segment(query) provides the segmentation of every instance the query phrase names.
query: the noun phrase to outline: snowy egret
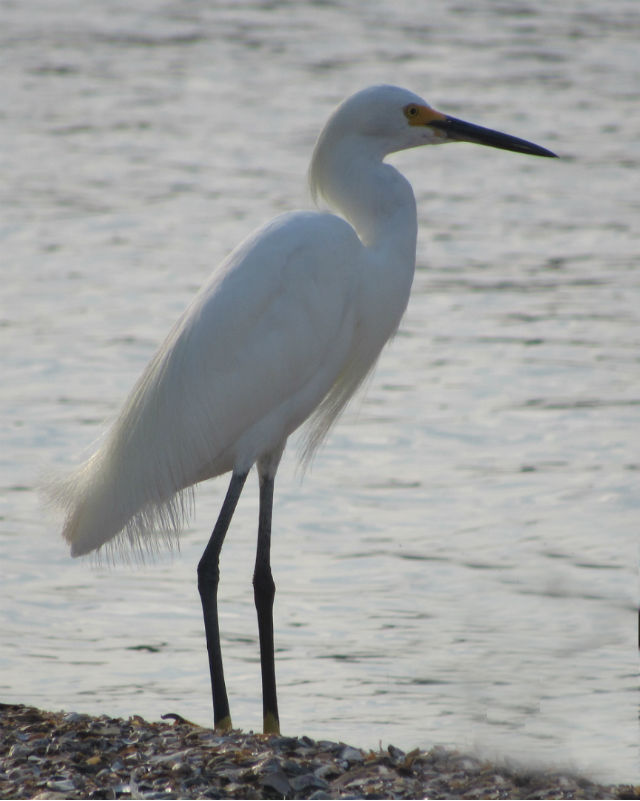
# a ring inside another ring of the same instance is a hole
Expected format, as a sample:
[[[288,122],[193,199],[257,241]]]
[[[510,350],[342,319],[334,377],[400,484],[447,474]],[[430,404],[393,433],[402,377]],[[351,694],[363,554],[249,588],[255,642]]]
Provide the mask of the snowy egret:
[[[396,330],[407,305],[415,267],[417,220],[415,199],[409,182],[383,159],[390,153],[423,145],[468,141],[526,154],[551,157],[555,154],[529,142],[439,113],[417,95],[395,86],[374,86],[354,94],[335,110],[316,142],[309,173],[311,192],[338,213],[298,211],[279,216],[241,243],[215,271],[164,341],[130,394],[121,413],[94,454],[71,475],[54,483],[51,493],[67,513],[63,534],[74,557],[93,551],[110,542],[138,551],[178,532],[191,506],[193,484],[232,471],[222,508],[197,570],[211,676],[215,728],[222,730],[232,727],[220,649],[217,603],[220,550],[250,467],[257,465],[260,498],[257,549],[253,582],[259,629],[264,732],[279,732],[275,675],[272,612],[275,588],[269,564],[274,477],[289,434],[308,420],[303,456],[308,459],[375,363],[383,347]]]

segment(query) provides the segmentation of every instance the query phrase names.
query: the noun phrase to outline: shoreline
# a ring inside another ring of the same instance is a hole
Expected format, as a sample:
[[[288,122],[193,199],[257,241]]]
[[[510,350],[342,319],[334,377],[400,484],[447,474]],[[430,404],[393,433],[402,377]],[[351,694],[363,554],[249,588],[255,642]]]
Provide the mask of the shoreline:
[[[436,746],[427,752],[417,748],[407,753],[391,745],[380,751],[360,749],[340,742],[235,731],[219,734],[185,720],[178,715],[165,715],[163,722],[149,722],[134,714],[128,720],[74,713],[44,711],[24,705],[0,704],[0,799],[82,799],[301,798],[320,799],[399,798],[408,799],[433,798],[640,799],[640,785],[600,785],[574,774],[500,766]]]

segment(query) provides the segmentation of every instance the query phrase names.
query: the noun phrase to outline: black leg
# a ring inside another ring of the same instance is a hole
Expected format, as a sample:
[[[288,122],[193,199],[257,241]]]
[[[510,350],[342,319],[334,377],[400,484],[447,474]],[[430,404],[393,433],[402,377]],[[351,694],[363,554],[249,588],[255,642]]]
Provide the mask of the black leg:
[[[217,593],[219,578],[219,554],[248,473],[239,474],[233,473],[229,487],[219,515],[208,544],[197,567],[198,587],[202,604],[211,678],[215,729],[226,730],[232,727],[224,676],[220,643],[217,603]]]
[[[274,482],[273,478],[260,476],[260,503],[257,553],[253,580],[254,596],[258,619],[263,695],[263,733],[279,733],[279,720],[277,704],[274,653],[273,620],[272,610],[275,593],[275,585],[271,573],[270,560],[271,525]]]

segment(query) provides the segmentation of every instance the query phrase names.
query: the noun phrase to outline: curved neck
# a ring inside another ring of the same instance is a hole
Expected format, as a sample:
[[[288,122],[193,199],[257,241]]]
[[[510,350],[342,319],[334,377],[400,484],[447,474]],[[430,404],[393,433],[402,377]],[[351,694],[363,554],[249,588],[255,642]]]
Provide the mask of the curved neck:
[[[309,174],[313,196],[322,195],[331,207],[342,214],[354,227],[365,247],[383,253],[388,253],[395,263],[404,262],[414,268],[417,233],[417,218],[415,198],[409,182],[391,165],[384,163],[383,159],[386,153],[372,153],[370,147],[358,147],[357,137],[348,137],[337,142],[320,138],[313,156]]]

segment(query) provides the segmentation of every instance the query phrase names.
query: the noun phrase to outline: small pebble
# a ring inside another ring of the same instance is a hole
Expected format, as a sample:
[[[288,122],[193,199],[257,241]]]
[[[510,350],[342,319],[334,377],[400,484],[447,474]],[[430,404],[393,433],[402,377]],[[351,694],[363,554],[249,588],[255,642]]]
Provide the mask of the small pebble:
[[[66,779],[68,780],[61,780],[47,781],[46,784],[47,788],[52,790],[56,792],[65,793],[71,793],[76,789],[74,784],[72,780]]]
[[[309,788],[324,789],[328,789],[329,785],[326,781],[318,777],[312,773],[308,773],[303,775],[294,777],[291,780],[291,787],[297,792],[302,792],[308,790]]]
[[[285,796],[289,795],[291,792],[291,785],[285,774],[280,771],[275,771],[269,773],[260,780],[261,785],[264,787],[270,788],[280,795]]]
[[[341,759],[349,763],[356,763],[364,761],[364,756],[361,751],[357,749],[350,746],[345,746],[340,755],[340,759]]]

